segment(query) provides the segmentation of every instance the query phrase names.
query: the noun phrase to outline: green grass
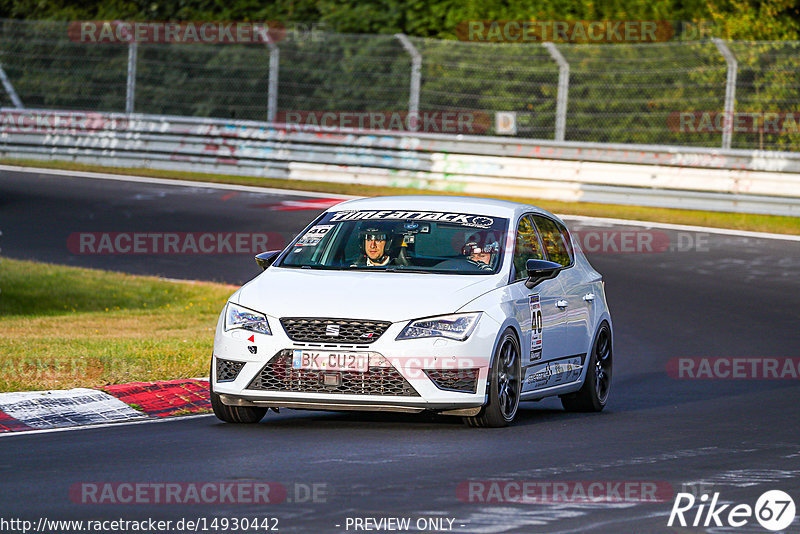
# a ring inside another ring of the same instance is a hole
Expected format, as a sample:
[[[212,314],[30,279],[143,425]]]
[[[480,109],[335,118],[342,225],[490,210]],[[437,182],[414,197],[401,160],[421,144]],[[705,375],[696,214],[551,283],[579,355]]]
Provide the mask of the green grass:
[[[17,391],[79,387],[94,387],[134,381],[162,380],[207,376],[216,320],[229,295],[236,289],[232,286],[201,282],[178,282],[149,277],[7,259],[3,259],[0,268],[0,391]]]
[[[504,199],[535,204],[552,212],[560,214],[580,215],[692,225],[786,234],[800,235],[800,217],[779,216],[646,207],[578,202],[563,202],[515,197],[496,197]],[[420,190],[403,187],[382,187],[353,184],[275,179],[217,174],[207,174],[151,169],[135,169],[107,167],[70,162],[0,159],[1,164],[132,175],[137,175],[184,180],[196,180],[212,182],[261,186],[326,193],[366,196],[405,194],[463,194],[443,191]]]

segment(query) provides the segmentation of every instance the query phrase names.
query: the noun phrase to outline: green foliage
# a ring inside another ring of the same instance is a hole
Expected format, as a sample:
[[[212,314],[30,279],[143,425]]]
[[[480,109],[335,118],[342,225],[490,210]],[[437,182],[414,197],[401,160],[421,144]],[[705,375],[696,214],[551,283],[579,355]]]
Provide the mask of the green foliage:
[[[280,0],[266,4],[255,0],[183,0],[179,2],[160,0],[87,0],[79,4],[63,0],[43,2],[36,0],[0,0],[0,17],[22,19],[79,20],[216,20],[220,21],[274,20],[324,23],[330,31],[342,33],[394,33],[400,31],[411,35],[423,37],[455,38],[455,29],[460,21],[477,19],[576,20],[710,20],[717,24],[726,37],[732,39],[760,40],[797,39],[800,31],[800,10],[794,0],[614,0],[600,2],[589,0],[551,0],[544,2],[533,0],[443,0],[436,2],[420,0]]]

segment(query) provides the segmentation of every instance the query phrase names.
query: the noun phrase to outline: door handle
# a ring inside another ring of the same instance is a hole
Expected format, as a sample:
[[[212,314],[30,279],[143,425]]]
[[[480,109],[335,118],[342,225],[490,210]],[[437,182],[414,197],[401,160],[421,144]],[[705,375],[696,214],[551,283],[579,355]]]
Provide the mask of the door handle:
[[[583,299],[585,301],[590,302],[594,301],[595,297],[594,293],[589,293],[585,295],[584,294]]]
[[[567,300],[559,300],[556,302],[556,306],[562,309],[567,307],[568,305],[568,304]]]

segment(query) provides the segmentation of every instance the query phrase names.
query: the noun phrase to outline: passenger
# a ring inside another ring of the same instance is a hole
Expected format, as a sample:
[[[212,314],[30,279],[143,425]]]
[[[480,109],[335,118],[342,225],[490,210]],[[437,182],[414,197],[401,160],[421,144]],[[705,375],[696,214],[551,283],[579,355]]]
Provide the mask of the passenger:
[[[493,258],[499,250],[499,245],[496,241],[489,243],[478,241],[469,241],[463,246],[462,253],[466,258],[469,263],[481,270],[490,271],[494,269],[493,264]]]

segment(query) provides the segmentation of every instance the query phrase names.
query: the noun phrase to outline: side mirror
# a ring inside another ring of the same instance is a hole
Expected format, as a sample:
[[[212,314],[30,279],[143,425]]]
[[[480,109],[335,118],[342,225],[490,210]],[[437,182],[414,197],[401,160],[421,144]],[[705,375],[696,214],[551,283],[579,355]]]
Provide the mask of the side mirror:
[[[526,262],[526,268],[528,277],[525,283],[526,287],[531,289],[541,282],[545,280],[554,278],[563,267],[562,265],[554,262],[544,260],[532,259],[528,259]]]
[[[260,253],[255,256],[255,260],[258,265],[262,270],[266,270],[277,258],[281,251],[276,250],[274,251],[269,251]]]

